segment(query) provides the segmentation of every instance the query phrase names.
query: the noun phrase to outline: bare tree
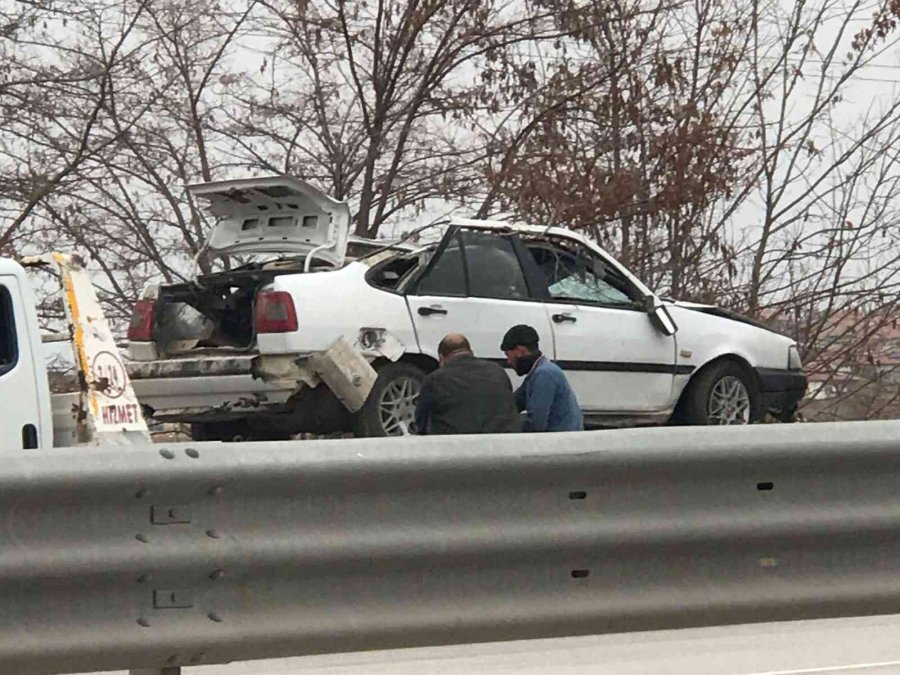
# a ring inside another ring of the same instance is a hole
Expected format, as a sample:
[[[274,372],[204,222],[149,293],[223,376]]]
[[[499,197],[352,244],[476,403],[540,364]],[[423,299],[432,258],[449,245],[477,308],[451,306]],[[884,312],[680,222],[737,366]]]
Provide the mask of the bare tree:
[[[14,238],[42,202],[67,182],[81,165],[113,146],[119,137],[102,132],[102,121],[112,94],[112,83],[128,66],[134,29],[146,9],[145,2],[138,2],[125,12],[117,3],[85,0],[80,6],[57,10],[51,5],[27,4],[14,14],[5,11],[0,17],[4,39],[0,44],[0,56],[3,60],[3,79],[0,83],[0,120],[3,130],[0,140],[0,197],[4,206],[0,224],[0,250],[13,248]],[[130,126],[145,113],[146,107],[141,105],[128,112],[123,124]]]
[[[663,0],[652,4],[622,0],[599,0],[584,4],[552,3],[557,22],[570,36],[571,49],[551,64],[548,86],[541,84],[542,99],[529,115],[518,118],[519,132],[507,130],[497,158],[486,170],[492,188],[480,211],[487,214],[499,195],[501,208],[511,208],[529,218],[548,220],[589,231],[652,284],[665,285],[675,294],[698,293],[697,284],[709,278],[695,273],[702,261],[722,250],[721,224],[707,217],[712,205],[740,185],[750,153],[739,149],[737,139],[743,131],[735,92],[742,88],[741,64],[749,49],[749,9],[721,2],[674,3]]]
[[[347,0],[312,5],[303,1],[267,1],[271,15],[262,28],[272,41],[265,64],[270,80],[263,86],[248,87],[243,101],[255,114],[234,120],[232,137],[259,168],[296,174],[318,183],[336,196],[354,200],[357,234],[375,236],[384,222],[432,198],[457,198],[477,177],[475,167],[482,154],[459,122],[470,119],[491,103],[482,80],[515,46],[549,37],[555,29],[540,12],[524,12],[522,3],[499,0],[383,0],[373,4]]]
[[[184,184],[200,180],[211,180],[227,169],[228,155],[217,134],[218,121],[225,119],[229,83],[234,81],[241,65],[231,58],[236,43],[245,36],[245,25],[256,4],[250,3],[237,12],[226,12],[213,0],[195,0],[190,3],[151,4],[130,0],[125,5],[126,15],[135,17],[117,63],[106,75],[102,99],[98,99],[91,130],[98,142],[79,161],[65,164],[66,180],[59,181],[31,212],[26,233],[33,246],[70,247],[90,257],[103,278],[101,291],[113,319],[127,317],[135,297],[149,280],[187,278],[191,272],[191,259],[196,258],[203,269],[210,269],[202,253],[209,225],[186,195]],[[89,111],[70,96],[66,108],[74,122],[82,124]],[[88,35],[81,27],[71,27],[99,50],[108,50],[105,34]],[[55,110],[38,106],[31,126],[38,127]]]

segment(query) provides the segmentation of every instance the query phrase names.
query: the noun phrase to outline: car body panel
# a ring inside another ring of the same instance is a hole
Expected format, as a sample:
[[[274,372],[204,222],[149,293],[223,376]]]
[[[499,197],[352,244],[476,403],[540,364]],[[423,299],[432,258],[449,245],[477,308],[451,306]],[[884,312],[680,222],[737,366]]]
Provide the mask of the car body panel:
[[[648,413],[670,411],[673,407],[673,388],[676,371],[676,336],[666,336],[656,329],[647,313],[639,310],[551,302],[544,305],[553,326],[556,361],[565,371],[580,403],[586,412],[601,411],[611,413],[631,412]],[[575,321],[559,320],[553,321],[554,316],[570,317]]]
[[[6,396],[0,410],[0,428],[13,430],[14,437],[2,439],[12,448],[22,447],[23,441],[22,431],[27,424],[33,426],[37,434],[38,445],[42,448],[53,448],[53,417],[48,379],[44,364],[44,354],[39,351],[41,340],[36,314],[26,310],[36,306],[35,297],[23,268],[12,260],[0,259],[0,292],[6,297],[0,297],[0,310],[5,314],[0,319],[7,325],[15,339],[15,346],[10,352],[14,357],[7,363],[0,363],[0,384],[5,392],[15,392],[15,396]]]
[[[344,262],[340,269],[280,275],[261,290],[287,291],[293,300],[298,320],[298,331],[256,335],[255,354],[279,355],[300,360],[329,349],[341,337],[372,360],[414,356],[436,366],[438,341],[450,331],[467,334],[478,357],[504,362],[499,346],[503,333],[514,324],[531,323],[542,337],[542,349],[560,363],[568,375],[589,420],[619,424],[663,423],[670,417],[690,380],[706,366],[722,358],[734,359],[754,370],[764,405],[794,405],[806,388],[802,372],[788,370],[788,351],[794,340],[724,312],[708,313],[708,306],[657,300],[646,286],[599,246],[583,236],[561,228],[526,226],[492,221],[454,219],[448,232],[475,231],[526,243],[514,244],[532,295],[517,298],[475,297],[467,285],[464,293],[438,294],[420,287],[451,238],[413,250],[407,243],[398,246],[414,270],[396,288],[379,288],[371,278],[374,268],[390,263],[394,256],[385,250],[370,260]],[[600,260],[620,282],[627,285],[629,307],[559,298],[535,297],[529,275],[530,241],[555,246],[559,240]],[[663,334],[647,310],[662,304],[679,329],[674,336]],[[373,347],[371,335],[382,336]],[[263,404],[247,414],[266,410]],[[510,371],[514,385],[520,380]],[[486,275],[496,270],[482,268]]]
[[[268,288],[277,291],[286,291],[292,295],[298,319],[298,331],[291,333],[261,334],[257,336],[258,351],[263,354],[304,354],[325,351],[340,337],[355,345],[364,329],[387,330],[411,352],[419,352],[418,344],[406,301],[402,295],[387,292],[370,286],[364,279],[370,267],[360,262],[353,262],[338,270],[308,274],[278,276]]]
[[[286,176],[268,177],[194,184],[187,186],[188,192],[196,199],[208,202],[208,211],[219,219],[208,238],[207,247],[213,255],[232,255],[262,253],[299,253],[323,260],[336,266],[343,263],[347,247],[350,225],[350,209],[346,202],[336,200],[305,182]]]

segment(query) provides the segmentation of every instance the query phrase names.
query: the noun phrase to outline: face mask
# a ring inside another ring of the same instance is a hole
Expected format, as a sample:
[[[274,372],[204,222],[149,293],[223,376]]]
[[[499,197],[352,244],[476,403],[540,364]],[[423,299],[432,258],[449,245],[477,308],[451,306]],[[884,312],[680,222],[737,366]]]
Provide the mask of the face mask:
[[[519,358],[514,367],[516,373],[520,376],[524,376],[528,374],[537,361],[543,354],[539,351],[535,352],[535,353]]]

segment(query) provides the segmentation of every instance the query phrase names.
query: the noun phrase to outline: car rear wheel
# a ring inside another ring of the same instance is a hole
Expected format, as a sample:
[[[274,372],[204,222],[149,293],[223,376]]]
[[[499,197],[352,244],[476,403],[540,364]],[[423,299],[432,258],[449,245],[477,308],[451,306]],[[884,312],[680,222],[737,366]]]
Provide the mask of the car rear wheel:
[[[414,420],[416,403],[426,374],[423,370],[409,363],[389,363],[379,370],[378,378],[366,402],[356,415],[355,424],[356,435],[364,437],[402,436],[415,433]]]
[[[737,363],[730,361],[723,361],[712,365],[698,375],[696,379],[689,384],[681,408],[681,418],[685,423],[693,425],[745,425],[757,420],[758,401],[759,396],[751,376]]]

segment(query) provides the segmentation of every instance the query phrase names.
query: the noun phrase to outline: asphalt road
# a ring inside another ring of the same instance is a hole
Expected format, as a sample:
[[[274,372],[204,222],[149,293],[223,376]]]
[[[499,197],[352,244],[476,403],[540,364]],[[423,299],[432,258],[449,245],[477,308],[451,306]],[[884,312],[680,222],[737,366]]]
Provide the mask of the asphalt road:
[[[777,675],[825,673],[879,675],[900,672],[900,615],[776,623],[498,643],[332,655],[258,661],[183,669],[183,675],[396,675],[498,673],[534,674],[538,673],[644,675],[648,673],[738,675]],[[126,671],[116,671],[116,675],[125,675]]]

